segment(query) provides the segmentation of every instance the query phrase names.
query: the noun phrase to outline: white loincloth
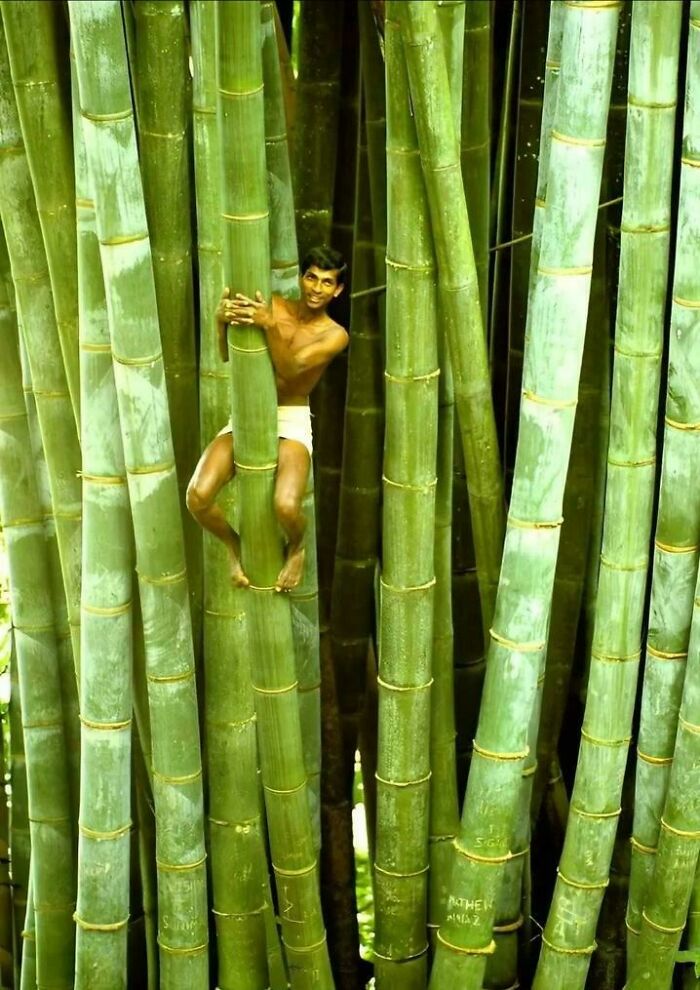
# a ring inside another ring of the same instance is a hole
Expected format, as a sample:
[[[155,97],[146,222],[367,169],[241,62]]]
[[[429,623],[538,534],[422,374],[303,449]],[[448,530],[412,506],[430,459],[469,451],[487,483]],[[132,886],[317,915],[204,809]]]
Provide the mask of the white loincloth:
[[[311,416],[309,405],[288,405],[277,407],[277,418],[278,438],[287,439],[298,441],[306,448],[310,455],[312,454],[312,439]],[[217,435],[219,436],[232,433],[232,427],[230,421]]]

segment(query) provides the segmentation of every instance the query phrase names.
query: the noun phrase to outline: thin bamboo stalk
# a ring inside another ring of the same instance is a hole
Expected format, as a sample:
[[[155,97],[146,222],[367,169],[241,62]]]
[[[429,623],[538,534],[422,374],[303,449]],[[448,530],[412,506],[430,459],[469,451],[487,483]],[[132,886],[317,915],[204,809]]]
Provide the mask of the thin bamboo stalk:
[[[641,639],[656,470],[656,428],[666,294],[671,198],[672,160],[665,153],[673,144],[681,6],[649,2],[634,9],[619,299],[617,312],[610,435],[598,599],[592,647],[589,686],[567,832],[535,982],[539,990],[560,979],[582,989],[588,970],[601,903],[608,882],[632,721]],[[638,272],[645,271],[642,296]]]
[[[441,298],[453,370],[455,393],[466,469],[484,627],[488,628],[492,617],[501,556],[504,520],[503,494],[483,323],[478,298],[478,286],[457,146],[450,111],[449,86],[442,43],[433,6],[413,1],[406,5],[406,53],[412,97],[437,253]],[[447,213],[440,205],[447,202],[452,205]]]
[[[488,300],[490,201],[491,100],[490,96],[491,64],[491,13],[489,0],[471,0],[465,6],[463,62],[464,70],[461,109],[461,140],[460,155],[462,175],[467,204],[483,325],[488,326]],[[454,127],[459,141],[460,128]]]
[[[67,67],[62,58],[65,54],[65,33],[60,6],[29,0],[3,0],[1,8],[17,105],[46,253],[55,311],[55,316],[66,379],[76,422],[79,418],[79,400],[77,270],[75,213],[75,196],[71,139],[70,100],[66,99]]]
[[[17,654],[26,763],[37,947],[36,963],[39,983],[69,990],[73,984],[73,911],[75,904],[74,855],[57,652],[49,563],[45,545],[43,517],[37,488],[22,387],[16,319],[9,305],[5,277],[0,278],[0,370],[0,509],[9,565],[11,611]],[[0,248],[0,259],[8,260],[4,242]]]
[[[485,688],[453,872],[447,922],[442,928],[430,983],[431,990],[459,986],[467,990],[481,990],[487,956],[493,951],[491,936],[496,893],[510,855],[513,830],[522,792],[521,775],[526,757],[549,619],[567,465],[570,449],[587,311],[596,209],[599,193],[618,8],[573,4],[566,7],[561,80],[550,155],[550,179],[538,270],[533,293],[533,312],[522,398],[519,447],[497,604],[489,650]]]
[[[290,613],[288,601],[273,589],[282,561],[282,549],[272,499],[278,444],[275,425],[276,396],[272,365],[260,330],[252,326],[237,328],[235,342],[229,341],[232,382],[232,417],[240,498],[240,527],[244,569],[252,584],[246,595],[252,648],[256,657],[252,677],[258,728],[258,741],[272,862],[276,880],[283,938],[293,988],[300,988],[312,982],[324,990],[333,986],[320,906],[313,834],[308,808]],[[264,111],[259,6],[237,0],[218,8],[219,69],[218,122],[223,151],[222,204],[225,227],[225,271],[232,290],[254,295],[257,290],[269,297],[269,246],[267,184],[264,151]]]
[[[435,262],[415,127],[410,111],[407,70],[402,41],[405,7],[392,0],[385,23],[387,114],[387,179],[388,203],[386,389],[386,420],[384,453],[383,558],[381,588],[379,675],[379,726],[375,876],[376,919],[375,976],[378,990],[425,986],[428,947],[426,938],[430,760],[429,729],[435,574],[434,547],[438,385]]]
[[[30,866],[29,880],[27,891],[27,902],[26,911],[22,933],[23,947],[20,980],[20,990],[37,990],[37,976],[36,935],[32,876]]]
[[[193,650],[183,544],[149,242],[138,161],[125,45],[119,3],[79,3],[69,5],[78,74],[83,129],[93,185],[130,500],[134,527],[153,740],[153,782],[156,813],[161,986],[171,988],[208,986],[207,916],[201,769]],[[173,738],[172,725],[179,727]]]
[[[11,647],[10,676],[11,682],[9,706],[11,756],[10,765],[10,779],[12,790],[10,818],[11,871],[13,886],[14,935],[14,986],[19,987],[22,956],[24,940],[22,934],[24,929],[29,881],[30,855],[30,841],[26,765],[21,718],[19,682],[15,639],[13,634]]]

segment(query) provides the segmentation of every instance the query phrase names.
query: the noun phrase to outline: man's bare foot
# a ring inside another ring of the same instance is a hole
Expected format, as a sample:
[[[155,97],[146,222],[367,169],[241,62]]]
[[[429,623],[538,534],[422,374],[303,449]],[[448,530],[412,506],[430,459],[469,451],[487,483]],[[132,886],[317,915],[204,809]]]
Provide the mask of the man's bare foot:
[[[228,545],[230,568],[230,576],[233,586],[242,588],[250,586],[250,582],[243,570],[240,557],[240,540],[236,539],[235,545]]]
[[[305,548],[303,546],[292,549],[291,546],[287,552],[287,557],[284,565],[279,574],[275,587],[275,591],[288,591],[296,587],[301,581],[303,574],[305,555]]]

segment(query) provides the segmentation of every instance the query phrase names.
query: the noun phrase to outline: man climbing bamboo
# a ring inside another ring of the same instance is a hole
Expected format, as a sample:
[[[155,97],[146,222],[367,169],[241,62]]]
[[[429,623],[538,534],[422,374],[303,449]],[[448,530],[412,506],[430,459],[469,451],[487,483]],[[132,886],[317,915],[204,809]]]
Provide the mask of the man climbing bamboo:
[[[289,591],[301,581],[304,564],[304,536],[306,521],[301,507],[311,463],[312,437],[309,396],[331,360],[348,345],[348,333],[327,315],[327,306],[343,291],[347,267],[340,253],[327,247],[311,249],[302,262],[300,282],[301,298],[297,302],[273,294],[269,306],[259,291],[253,300],[239,293],[231,298],[229,289],[225,288],[216,311],[218,342],[222,360],[228,361],[227,326],[255,325],[264,331],[275,373],[278,404],[277,415],[279,444],[274,496],[275,511],[287,542],[285,561],[275,586],[277,591]],[[188,487],[187,504],[189,511],[200,524],[224,543],[229,553],[231,581],[238,587],[246,587],[250,583],[242,568],[239,537],[215,502],[219,492],[235,475],[234,444],[230,421],[217,435],[203,453]]]

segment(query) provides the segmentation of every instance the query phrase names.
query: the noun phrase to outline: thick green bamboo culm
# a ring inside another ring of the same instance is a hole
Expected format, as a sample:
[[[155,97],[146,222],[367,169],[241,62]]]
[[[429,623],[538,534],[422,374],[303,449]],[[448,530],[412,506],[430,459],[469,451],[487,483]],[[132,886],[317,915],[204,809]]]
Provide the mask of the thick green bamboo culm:
[[[234,328],[229,334],[232,386],[232,418],[240,502],[240,525],[243,567],[252,585],[246,592],[251,649],[257,660],[251,672],[258,726],[258,741],[272,862],[276,880],[283,939],[293,989],[313,984],[327,990],[333,985],[321,913],[313,833],[308,809],[289,602],[273,588],[282,563],[282,546],[273,507],[273,487],[277,461],[276,396],[272,366],[262,332],[253,326]],[[232,292],[241,291],[252,297],[257,290],[269,299],[269,252],[267,178],[265,161],[260,6],[235,0],[218,8],[219,70],[218,113],[223,162],[222,176],[225,270]]]
[[[216,105],[216,50],[215,29],[216,5],[206,0],[194,0],[190,8],[193,68],[193,129],[197,227],[197,245],[199,276],[199,383],[200,439],[203,448],[226,422],[229,412],[229,373],[222,365],[218,350],[215,331],[215,310],[224,286],[223,265],[223,231],[220,202],[220,157]]]
[[[430,693],[433,638],[435,491],[436,479],[438,370],[435,262],[426,195],[408,92],[408,79],[402,40],[404,6],[394,0],[386,6],[385,37],[387,111],[387,182],[388,204],[386,381],[386,415],[383,476],[384,483],[379,668],[379,729],[377,779],[377,822],[375,868],[375,976],[378,990],[425,987],[428,948],[426,935],[430,767]]]
[[[697,368],[700,357],[696,311],[691,302],[700,299],[700,279],[697,268],[698,194],[696,160],[700,151],[700,118],[695,110],[700,81],[696,64],[700,33],[691,13],[688,56],[679,209],[669,345],[669,363],[662,470],[658,508],[644,678],[638,742],[630,888],[627,916],[629,960],[634,960],[636,937],[642,928],[642,912],[654,869],[656,849],[676,738],[677,719],[685,674],[700,537],[700,480],[698,458],[700,410],[697,395]]]
[[[38,985],[68,990],[73,986],[73,971],[75,884],[73,838],[68,770],[66,761],[56,635],[53,613],[49,560],[45,546],[44,521],[37,486],[23,393],[16,319],[10,307],[6,278],[8,256],[0,230],[0,451],[0,513],[9,561],[11,609],[18,666],[26,763],[36,932],[36,958]]]
[[[469,224],[479,291],[482,319],[487,327],[488,304],[490,177],[490,153],[491,141],[490,108],[491,14],[489,0],[470,0],[465,4],[464,45],[460,155],[462,175],[469,216]]]
[[[196,369],[190,196],[191,178],[190,156],[192,91],[188,63],[188,33],[184,0],[141,0],[133,5],[136,30],[134,81],[138,94],[138,125],[139,155],[150,240],[171,423],[181,505],[195,641],[198,642],[201,611],[202,534],[197,523],[184,509],[186,488],[199,456],[198,432],[191,430],[192,417],[198,415],[198,402]]]
[[[43,446],[45,451],[74,659],[78,663],[80,640],[80,521],[81,497],[79,477],[80,455],[77,430],[63,366],[46,257],[33,188],[11,81],[4,32],[0,31],[0,185],[0,214],[6,235],[24,341],[26,347]]]
[[[79,400],[77,270],[74,179],[71,143],[70,100],[66,98],[67,69],[61,62],[61,21],[63,14],[59,7],[36,0],[4,0],[0,6],[7,40],[12,76],[47,258],[61,352],[75,419],[79,420]]]
[[[145,646],[153,750],[152,757],[156,826],[161,987],[201,989],[208,985],[207,911],[201,766],[192,637],[178,494],[158,324],[154,281],[139,167],[120,4],[81,2],[69,5],[88,163],[94,193],[122,435],[134,531]]]
[[[74,130],[77,217],[83,507],[83,537],[80,710],[82,743],[76,922],[76,988],[95,990],[118,990],[127,986],[127,927],[129,912],[131,817],[131,723],[133,539],[103,278],[91,185],[89,178],[76,90]]]
[[[561,79],[552,142],[548,198],[525,368],[518,451],[502,569],[489,649],[486,680],[452,878],[447,920],[442,928],[430,983],[431,990],[460,986],[467,990],[481,990],[486,958],[494,948],[491,939],[495,897],[511,847],[524,761],[527,757],[531,719],[546,640],[561,521],[562,502],[571,441],[586,320],[597,203],[599,194],[618,10],[610,5],[598,8],[573,3],[566,7]]]
[[[488,367],[488,359],[478,292],[478,284],[458,152],[450,108],[449,85],[443,47],[433,5],[410,0],[406,6],[406,57],[437,256],[441,300],[452,363],[455,394],[466,470],[484,627],[488,628],[492,618],[501,557],[504,526],[503,490]],[[453,205],[446,213],[440,204],[447,202]]]

